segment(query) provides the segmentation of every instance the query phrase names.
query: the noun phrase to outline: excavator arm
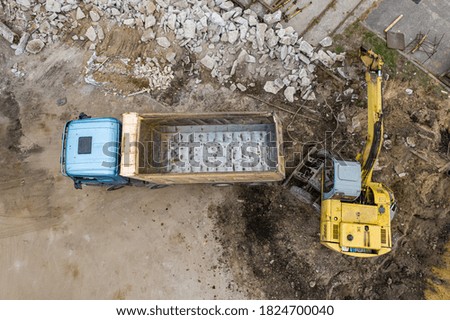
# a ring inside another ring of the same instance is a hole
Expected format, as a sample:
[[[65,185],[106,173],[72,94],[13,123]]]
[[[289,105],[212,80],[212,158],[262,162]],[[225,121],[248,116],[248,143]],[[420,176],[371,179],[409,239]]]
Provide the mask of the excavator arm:
[[[362,189],[368,186],[372,178],[373,168],[380,151],[383,140],[382,98],[382,72],[381,70],[383,63],[381,56],[372,51],[361,48],[360,51],[360,57],[366,67],[365,77],[367,85],[368,106],[368,131],[365,146],[363,152],[359,154],[356,158],[361,164]]]

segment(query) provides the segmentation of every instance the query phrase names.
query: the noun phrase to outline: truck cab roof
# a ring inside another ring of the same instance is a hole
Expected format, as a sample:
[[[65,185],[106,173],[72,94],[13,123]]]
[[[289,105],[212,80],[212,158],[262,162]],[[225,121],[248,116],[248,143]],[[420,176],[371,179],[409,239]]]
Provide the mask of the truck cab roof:
[[[64,168],[65,174],[72,177],[106,177],[118,175],[118,170],[120,131],[121,124],[116,118],[89,118],[69,121],[66,125],[65,135]]]

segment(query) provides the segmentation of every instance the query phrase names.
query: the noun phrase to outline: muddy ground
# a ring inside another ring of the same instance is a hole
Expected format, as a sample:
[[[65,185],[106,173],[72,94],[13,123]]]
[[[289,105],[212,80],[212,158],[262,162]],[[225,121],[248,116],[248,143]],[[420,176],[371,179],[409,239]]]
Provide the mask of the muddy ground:
[[[449,175],[438,170],[449,161],[450,113],[448,93],[406,61],[395,56],[395,69],[388,65],[385,72],[390,75],[384,90],[385,132],[392,145],[382,149],[374,179],[391,187],[396,195],[400,209],[392,225],[394,248],[390,254],[374,259],[358,259],[334,253],[319,244],[319,215],[311,208],[301,203],[281,186],[216,188],[208,186],[180,186],[154,191],[130,187],[112,192],[94,188],[75,191],[70,181],[59,174],[60,135],[64,123],[82,111],[94,116],[116,116],[128,111],[145,112],[252,110],[273,110],[279,114],[285,127],[286,152],[293,166],[296,162],[291,147],[323,140],[325,131],[334,130],[334,142],[345,141],[342,154],[350,159],[361,149],[365,134],[365,97],[362,67],[356,56],[358,41],[369,40],[359,28],[346,35],[354,41],[343,40],[342,49],[348,51],[346,72],[353,78],[347,82],[337,80],[325,71],[318,72],[317,102],[287,104],[281,96],[274,97],[252,88],[247,93],[233,92],[219,85],[205,72],[200,74],[201,82],[195,81],[188,68],[176,67],[172,87],[165,91],[127,97],[84,83],[84,67],[91,54],[83,47],[72,46],[71,40],[47,48],[37,56],[15,56],[3,41],[0,52],[1,77],[0,82],[0,136],[1,162],[0,241],[1,255],[0,298],[13,298],[196,299],[264,298],[273,299],[398,299],[449,298],[448,255],[446,251],[450,226]],[[144,50],[125,40],[134,38],[117,30],[115,42],[118,51]],[[118,81],[128,92],[139,91],[141,83]],[[26,73],[25,78],[15,77],[10,70],[15,61]],[[354,88],[355,100],[342,95],[343,89]],[[273,105],[295,112],[302,107],[296,117],[279,109]],[[336,122],[336,116],[344,113],[346,121]],[[270,102],[272,106],[252,98],[248,94]],[[68,103],[57,105],[60,98],[66,98]],[[408,87],[413,90],[412,96],[404,92]]]

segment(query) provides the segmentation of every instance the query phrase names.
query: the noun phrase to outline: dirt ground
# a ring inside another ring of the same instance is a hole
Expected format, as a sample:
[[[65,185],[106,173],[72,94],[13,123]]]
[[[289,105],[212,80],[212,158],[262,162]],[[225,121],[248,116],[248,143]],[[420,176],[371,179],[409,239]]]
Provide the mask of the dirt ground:
[[[294,142],[294,146],[323,139],[325,130],[333,129],[335,141],[346,141],[342,154],[352,159],[364,142],[366,108],[362,66],[355,54],[357,37],[348,45],[347,72],[354,78],[345,84],[332,78],[324,71],[318,73],[317,101],[303,105],[299,102],[289,104],[255,89],[246,92],[294,112],[302,105],[301,112],[295,117],[243,94],[220,87],[207,73],[201,73],[201,83],[189,76],[189,69],[176,68],[174,81],[168,91],[151,93],[157,103],[147,94],[125,97],[84,82],[84,67],[91,54],[82,47],[73,46],[69,40],[46,49],[37,56],[15,56],[4,42],[0,42],[0,148],[1,152],[0,251],[0,299],[232,299],[255,298],[280,299],[449,299],[448,239],[450,226],[449,176],[437,170],[449,161],[450,109],[448,95],[407,62],[399,59],[395,70],[387,66],[390,77],[385,86],[385,132],[392,145],[383,149],[374,178],[392,188],[398,200],[400,210],[393,222],[393,252],[375,259],[357,259],[333,253],[319,244],[319,215],[296,199],[282,186],[216,188],[209,186],[179,186],[158,190],[130,187],[110,192],[96,188],[73,189],[72,182],[59,173],[60,136],[64,123],[83,111],[93,116],[119,116],[124,112],[166,112],[244,110],[273,110],[279,113],[287,130],[285,140]],[[119,36],[117,50],[133,51],[136,45],[120,42],[131,35]],[[10,70],[16,61],[26,74],[23,78],[15,77]],[[347,87],[353,88],[359,98],[337,97]],[[138,91],[140,83],[125,83],[120,79],[124,89]],[[335,117],[342,112],[347,120],[338,124]],[[67,98],[67,104],[57,105],[60,98]],[[412,96],[404,92],[406,88],[414,89]]]

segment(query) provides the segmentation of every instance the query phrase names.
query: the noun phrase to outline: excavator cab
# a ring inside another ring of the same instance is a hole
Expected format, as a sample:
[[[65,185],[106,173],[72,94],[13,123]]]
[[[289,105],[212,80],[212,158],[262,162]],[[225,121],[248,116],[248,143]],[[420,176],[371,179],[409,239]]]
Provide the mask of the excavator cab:
[[[338,160],[333,158],[326,162],[324,169],[330,171],[327,175],[327,179],[323,179],[324,182],[323,199],[338,199],[350,201],[356,200],[361,195],[361,166],[359,162],[353,161]],[[327,162],[331,162],[331,166],[327,166]],[[329,181],[332,183],[325,184],[325,181]]]

